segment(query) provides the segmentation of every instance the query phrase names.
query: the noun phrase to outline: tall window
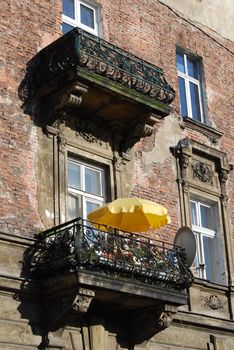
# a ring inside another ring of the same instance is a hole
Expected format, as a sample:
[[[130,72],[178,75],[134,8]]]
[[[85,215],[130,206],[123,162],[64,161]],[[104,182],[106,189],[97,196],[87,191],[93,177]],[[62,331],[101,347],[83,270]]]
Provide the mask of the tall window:
[[[217,205],[214,203],[202,201],[195,200],[191,200],[190,203],[191,208],[192,228],[196,238],[197,247],[197,251],[196,256],[194,263],[194,274],[196,277],[218,283],[223,283],[224,276],[222,276],[223,264],[222,265],[221,253],[222,249],[221,249],[218,237],[218,222]]]
[[[201,80],[200,73],[201,69],[200,65],[200,61],[193,58],[182,52],[177,52],[176,56],[177,60],[178,81],[179,87],[180,101],[181,113],[183,117],[188,117],[200,122],[204,122],[204,117],[202,105],[201,86]]]
[[[63,20],[62,27],[63,33],[66,33],[75,27],[78,27],[87,31],[95,35],[98,35],[98,31],[97,8],[93,6],[88,3],[78,0],[63,0],[63,14],[62,18]]]
[[[75,161],[69,158],[67,167],[68,181],[68,219],[70,220],[77,217],[87,218],[88,213],[100,206],[104,204],[104,170],[100,168],[89,165],[85,163]]]

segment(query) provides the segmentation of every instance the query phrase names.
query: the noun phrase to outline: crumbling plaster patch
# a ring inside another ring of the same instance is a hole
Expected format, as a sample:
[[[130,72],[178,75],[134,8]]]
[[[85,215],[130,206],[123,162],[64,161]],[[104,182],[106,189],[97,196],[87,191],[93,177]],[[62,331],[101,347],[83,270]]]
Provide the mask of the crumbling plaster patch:
[[[170,115],[164,119],[164,123],[162,125],[155,134],[154,144],[158,146],[155,146],[151,151],[147,152],[142,151],[142,156],[144,167],[144,172],[149,174],[151,172],[152,164],[155,162],[159,163],[163,163],[169,158],[173,156],[170,151],[170,147],[175,146],[178,142],[183,136],[183,131],[179,125],[178,118],[172,115]],[[173,171],[176,172],[175,165]]]

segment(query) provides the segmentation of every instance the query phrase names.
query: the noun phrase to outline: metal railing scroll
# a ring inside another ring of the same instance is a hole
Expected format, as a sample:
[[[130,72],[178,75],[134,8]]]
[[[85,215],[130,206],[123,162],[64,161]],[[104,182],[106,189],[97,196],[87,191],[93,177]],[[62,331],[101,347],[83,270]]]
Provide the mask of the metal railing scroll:
[[[31,263],[31,272],[40,275],[54,275],[60,273],[65,270],[75,270],[79,269],[102,274],[115,278],[132,280],[153,285],[166,285],[176,289],[183,289],[191,285],[193,278],[192,274],[184,262],[184,253],[182,249],[166,242],[155,240],[143,235],[127,232],[123,232],[103,225],[101,226],[95,225],[85,220],[79,218],[38,234],[38,244],[33,253]]]

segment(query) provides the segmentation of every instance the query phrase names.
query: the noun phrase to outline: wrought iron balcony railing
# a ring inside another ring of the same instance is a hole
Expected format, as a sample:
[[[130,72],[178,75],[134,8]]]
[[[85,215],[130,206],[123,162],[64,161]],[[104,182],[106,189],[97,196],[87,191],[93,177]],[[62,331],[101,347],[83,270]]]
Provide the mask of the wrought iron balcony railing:
[[[82,77],[82,72],[90,72],[97,77],[96,84],[100,83],[101,78],[117,83],[121,86],[139,93],[151,99],[162,102],[169,105],[175,98],[175,92],[166,81],[162,69],[157,67],[130,53],[102,39],[88,33],[80,29],[76,28],[39,52],[32,63],[35,71],[34,76],[34,80],[37,86],[40,87],[62,76],[69,71],[75,72]],[[21,95],[28,94],[22,87]],[[22,100],[28,97],[22,96]],[[87,74],[84,78],[89,78]]]
[[[34,249],[31,262],[31,272],[40,276],[49,276],[54,275],[66,270],[85,270],[105,274],[116,279],[127,279],[153,285],[166,285],[179,290],[186,288],[192,283],[193,276],[184,263],[184,253],[181,248],[172,245],[161,241],[150,239],[144,236],[127,232],[122,232],[106,227],[107,232],[103,231],[104,226],[95,229],[90,222],[78,218],[69,222],[43,232],[38,235],[38,246]]]

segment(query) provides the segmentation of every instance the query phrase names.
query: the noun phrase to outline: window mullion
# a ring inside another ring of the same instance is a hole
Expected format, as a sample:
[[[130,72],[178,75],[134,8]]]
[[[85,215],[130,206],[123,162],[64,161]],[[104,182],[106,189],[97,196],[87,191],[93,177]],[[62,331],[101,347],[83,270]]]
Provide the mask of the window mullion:
[[[193,118],[192,111],[191,98],[190,89],[189,82],[190,84],[190,79],[188,77],[188,75],[185,81],[186,91],[187,96],[187,100],[188,116],[191,118]]]
[[[198,83],[198,91],[199,105],[200,109],[201,121],[204,122],[204,117],[203,110],[202,101],[201,90],[201,86],[199,81]]]
[[[82,163],[81,165],[81,188],[84,193],[85,191],[85,167]]]
[[[75,6],[75,16],[78,27],[79,26],[81,22],[80,21],[80,1],[78,0],[74,0]]]

